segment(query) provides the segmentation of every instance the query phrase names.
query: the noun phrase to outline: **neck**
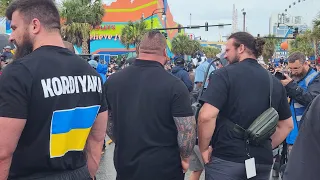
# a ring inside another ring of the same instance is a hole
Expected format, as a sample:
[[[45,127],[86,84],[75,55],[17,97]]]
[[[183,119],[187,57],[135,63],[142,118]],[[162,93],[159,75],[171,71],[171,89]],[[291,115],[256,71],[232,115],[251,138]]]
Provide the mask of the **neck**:
[[[306,68],[306,73],[307,75],[310,69],[310,67],[308,65]]]
[[[37,39],[34,43],[33,50],[35,50],[39,48],[40,47],[48,45],[51,46],[65,47],[62,39],[60,33],[55,31],[56,32],[48,32],[44,34],[41,36],[37,37]]]
[[[254,60],[258,59],[252,55],[245,55],[247,56],[243,56],[239,58],[239,62],[243,61],[243,60],[251,58],[249,59],[256,59]]]
[[[139,53],[139,55],[137,59],[142,60],[156,61],[162,64],[163,66],[165,63],[165,58],[162,56],[157,55],[153,54],[151,54]]]

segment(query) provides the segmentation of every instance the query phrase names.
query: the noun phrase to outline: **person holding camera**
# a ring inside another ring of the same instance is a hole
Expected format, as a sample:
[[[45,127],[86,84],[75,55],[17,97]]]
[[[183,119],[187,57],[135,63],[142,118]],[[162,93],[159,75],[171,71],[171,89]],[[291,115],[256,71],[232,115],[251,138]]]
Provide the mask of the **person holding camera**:
[[[255,177],[255,180],[264,180],[269,179],[273,160],[273,156],[272,149],[280,144],[287,136],[293,127],[290,109],[287,100],[285,89],[277,79],[268,72],[257,62],[257,58],[262,55],[262,48],[265,43],[263,39],[256,39],[248,33],[244,32],[238,32],[233,34],[228,38],[225,57],[230,64],[225,67],[215,71],[211,74],[208,87],[201,99],[204,103],[199,113],[198,122],[199,147],[205,164],[205,174],[206,180],[223,179],[223,180],[240,179]],[[265,126],[260,128],[264,131],[264,137],[253,138],[259,136],[255,127],[259,127],[257,120]]]
[[[290,99],[290,106],[291,112],[293,119],[294,128],[287,137],[286,141],[288,145],[288,153],[289,155],[293,145],[298,134],[298,126],[299,128],[301,118],[306,108],[319,93],[320,95],[320,77],[318,73],[314,69],[310,68],[306,60],[306,56],[300,52],[296,52],[291,54],[288,58],[288,66],[291,73],[290,77],[288,74],[284,74],[284,79],[280,81],[286,89],[288,95]]]

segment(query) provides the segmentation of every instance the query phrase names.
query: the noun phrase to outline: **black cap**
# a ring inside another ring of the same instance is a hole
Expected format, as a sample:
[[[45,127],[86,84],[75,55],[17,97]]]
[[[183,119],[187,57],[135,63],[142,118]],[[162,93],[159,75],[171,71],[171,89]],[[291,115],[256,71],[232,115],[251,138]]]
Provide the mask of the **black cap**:
[[[176,59],[175,62],[176,65],[184,65],[185,64],[185,60],[184,59],[179,57],[179,58]]]

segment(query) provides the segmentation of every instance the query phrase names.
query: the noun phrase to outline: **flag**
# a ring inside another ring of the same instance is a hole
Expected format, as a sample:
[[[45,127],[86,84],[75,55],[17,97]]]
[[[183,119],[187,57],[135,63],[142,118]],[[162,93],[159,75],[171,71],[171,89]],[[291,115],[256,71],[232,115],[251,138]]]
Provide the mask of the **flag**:
[[[96,106],[83,107],[79,107],[71,109],[54,111],[52,117],[50,133],[50,158],[63,157],[68,151],[83,151],[86,144],[86,141],[97,115],[101,105],[94,105]]]

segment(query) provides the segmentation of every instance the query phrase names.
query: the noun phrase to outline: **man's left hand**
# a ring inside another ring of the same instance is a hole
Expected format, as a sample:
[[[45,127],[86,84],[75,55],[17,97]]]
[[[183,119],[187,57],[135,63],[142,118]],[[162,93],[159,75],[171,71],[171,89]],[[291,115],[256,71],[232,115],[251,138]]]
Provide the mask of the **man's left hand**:
[[[293,80],[286,74],[283,75],[287,78],[285,80],[281,80],[281,82],[283,86],[286,86]]]

